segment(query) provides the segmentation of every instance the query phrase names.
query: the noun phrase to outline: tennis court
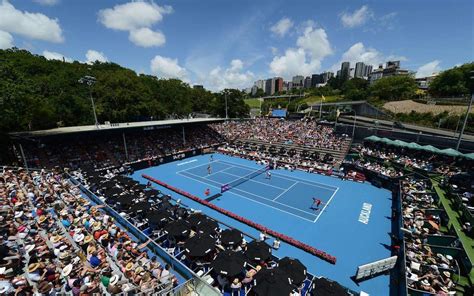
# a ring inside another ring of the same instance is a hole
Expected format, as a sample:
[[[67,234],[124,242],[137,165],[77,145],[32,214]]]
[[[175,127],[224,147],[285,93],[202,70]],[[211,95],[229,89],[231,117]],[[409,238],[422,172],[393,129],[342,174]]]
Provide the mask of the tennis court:
[[[272,171],[270,179],[265,172],[265,167],[261,166],[259,170],[239,164],[228,162],[224,160],[216,160],[211,162],[199,165],[183,170],[176,172],[180,175],[208,185],[220,190],[223,185],[237,183],[236,185],[231,187],[229,191],[238,196],[264,205],[311,222],[316,222],[334,197],[339,188],[315,182],[295,178],[276,173],[276,171]],[[313,207],[313,198],[321,199],[322,205],[318,208]],[[209,164],[211,167],[211,173],[207,172]],[[224,199],[226,195],[224,192]]]
[[[381,276],[364,282],[357,286],[350,278],[355,272],[357,266],[390,256],[390,251],[385,247],[391,243],[389,234],[391,227],[391,193],[387,190],[375,187],[368,183],[359,183],[301,171],[271,170],[272,176],[270,180],[265,178],[265,172],[234,186],[219,197],[210,202],[237,215],[241,216],[331,254],[337,257],[337,264],[333,265],[322,260],[317,260],[313,255],[287,244],[282,244],[278,250],[273,250],[273,254],[279,257],[287,256],[296,258],[305,263],[310,273],[331,278],[356,291],[364,291],[372,295],[385,295],[389,285],[389,276]],[[141,176],[145,174],[207,200],[216,194],[220,194],[222,185],[235,183],[238,179],[265,168],[253,161],[216,153],[211,164],[211,174],[208,174],[207,167],[210,161],[210,155],[202,155],[136,171],[133,177],[144,184],[148,181]],[[259,231],[251,227],[201,204],[161,187],[157,189],[182,199],[182,203],[195,210],[202,211],[214,218],[252,235],[258,237]],[[323,203],[318,211],[310,210],[314,197],[321,199]],[[207,188],[211,191],[209,196],[204,195]],[[366,209],[366,205],[371,205],[369,214]]]

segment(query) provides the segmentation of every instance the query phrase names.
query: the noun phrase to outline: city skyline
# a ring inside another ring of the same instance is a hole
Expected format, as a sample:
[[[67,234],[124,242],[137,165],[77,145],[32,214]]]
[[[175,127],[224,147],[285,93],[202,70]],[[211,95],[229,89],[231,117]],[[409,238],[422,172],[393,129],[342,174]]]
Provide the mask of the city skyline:
[[[429,7],[422,1],[363,1],[320,3],[314,6],[312,1],[297,1],[290,5],[282,1],[243,1],[238,3],[214,0],[203,2],[198,10],[191,1],[100,1],[30,0],[24,1],[0,0],[0,48],[18,47],[26,49],[50,59],[76,60],[86,62],[98,60],[114,62],[142,73],[164,78],[177,77],[193,85],[198,84],[212,90],[227,88],[244,88],[252,86],[254,81],[271,77],[281,77],[287,81],[296,75],[309,76],[327,71],[336,73],[343,61],[349,61],[353,69],[358,62],[376,66],[389,60],[400,60],[407,69],[422,77],[472,60],[472,7],[470,1],[431,1]]]

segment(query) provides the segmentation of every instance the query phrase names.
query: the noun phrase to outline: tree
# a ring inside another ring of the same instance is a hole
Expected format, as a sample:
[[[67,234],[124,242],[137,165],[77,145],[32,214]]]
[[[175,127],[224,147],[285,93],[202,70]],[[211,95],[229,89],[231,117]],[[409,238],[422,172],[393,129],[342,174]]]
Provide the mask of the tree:
[[[388,77],[384,77],[375,81],[369,88],[369,92],[371,97],[381,100],[389,100],[387,101],[410,99],[414,97],[417,89],[417,85],[413,77],[409,76],[390,76]]]
[[[98,81],[90,88],[94,99],[99,122],[126,122],[175,117],[185,117],[194,112],[213,114],[222,114],[224,103],[218,104],[217,99],[220,95],[201,89],[194,89],[179,79],[162,79],[149,75],[138,75],[133,71],[114,63],[103,63],[97,62],[91,65],[78,62],[69,63],[55,60],[48,60],[41,56],[34,55],[27,51],[15,49],[0,50],[0,126],[0,132],[5,132],[52,128],[62,126],[93,124],[94,120],[90,99],[89,87],[77,81],[85,75],[94,76]],[[231,89],[231,100],[233,116],[246,115],[248,114],[240,92]]]
[[[248,117],[250,112],[250,107],[246,104],[244,100],[245,94],[239,90],[235,89],[226,89],[217,94],[217,98],[214,102],[213,110],[213,114],[221,117],[225,119],[226,113],[226,95],[227,97],[227,109],[229,118],[235,118]]]
[[[439,97],[465,96],[474,91],[474,79],[471,79],[471,76],[474,76],[472,72],[474,69],[474,63],[466,63],[464,65],[447,70],[438,75],[431,83],[429,87],[429,92],[432,96]]]

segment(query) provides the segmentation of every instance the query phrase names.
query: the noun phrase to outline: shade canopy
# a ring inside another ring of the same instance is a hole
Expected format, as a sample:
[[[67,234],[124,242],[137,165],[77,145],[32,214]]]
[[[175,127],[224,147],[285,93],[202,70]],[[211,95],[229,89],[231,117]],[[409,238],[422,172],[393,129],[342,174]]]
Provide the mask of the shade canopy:
[[[375,142],[381,141],[379,140],[382,139],[374,135],[367,137],[363,140]]]
[[[439,151],[439,153],[445,155],[449,156],[454,157],[462,156],[463,154],[456,150],[451,148],[447,148],[449,149],[444,149]]]

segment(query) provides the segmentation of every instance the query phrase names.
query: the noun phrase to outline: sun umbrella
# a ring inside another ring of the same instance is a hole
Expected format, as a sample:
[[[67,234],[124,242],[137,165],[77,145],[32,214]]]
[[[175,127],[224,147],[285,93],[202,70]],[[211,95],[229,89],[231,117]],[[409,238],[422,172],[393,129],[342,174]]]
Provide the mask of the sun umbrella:
[[[185,251],[188,256],[193,257],[203,257],[207,255],[215,250],[216,239],[208,235],[195,235],[187,240],[184,245]]]
[[[159,191],[154,189],[150,189],[152,190],[146,190],[144,193],[147,198],[150,198],[157,197],[159,193]]]
[[[161,225],[162,225],[167,222],[170,218],[172,213],[166,210],[162,210],[156,211],[157,210],[149,212],[148,212],[146,216],[150,224]]]
[[[188,223],[192,226],[196,226],[204,221],[205,221],[209,218],[207,216],[201,213],[192,213],[187,219]]]
[[[129,211],[133,212],[137,212],[137,213],[145,211],[149,209],[150,208],[150,204],[149,203],[145,201],[143,201],[136,203],[132,204],[129,208]]]
[[[105,189],[104,195],[109,198],[115,195],[118,195],[122,193],[123,191],[124,190],[115,186],[110,188],[109,187],[106,191]]]
[[[196,229],[198,233],[204,233],[208,234],[213,235],[216,233],[219,228],[219,226],[217,222],[214,220],[208,219],[198,224]]]
[[[221,243],[224,245],[237,245],[241,243],[243,238],[242,233],[239,231],[235,229],[227,229],[221,232]]]
[[[179,218],[185,218],[187,215],[188,214],[186,209],[179,207],[181,208],[178,208],[175,212],[175,216]]]
[[[345,295],[349,295],[347,289],[342,286],[338,283],[333,281],[331,281],[325,278],[315,278],[313,281],[313,290],[316,291],[318,296],[328,296],[341,295],[341,296]]]
[[[136,197],[130,194],[124,194],[126,195],[121,195],[116,198],[115,201],[119,203],[120,203],[121,206],[125,208],[131,205]]]
[[[169,224],[164,227],[164,230],[171,236],[177,239],[180,239],[188,237],[190,228],[189,229],[189,224],[184,220],[180,219],[169,223]]]
[[[289,277],[295,285],[300,286],[302,282],[306,279],[307,268],[297,259],[287,257],[283,257],[278,263],[278,266],[287,273]]]
[[[245,256],[242,252],[235,252],[231,250],[225,250],[227,251],[220,252],[217,256],[211,263],[211,268],[218,274],[222,274],[228,277],[233,277],[237,276],[242,273],[246,265],[247,258]]]
[[[164,202],[169,202],[171,199],[172,198],[168,195],[164,195],[160,197],[160,200]]]
[[[254,286],[252,290],[256,295],[263,296],[271,295],[274,296],[288,296],[294,289],[288,276],[282,269],[278,268],[274,268],[272,269],[263,269],[257,273],[254,277]]]
[[[142,184],[137,184],[133,186],[133,190],[137,191],[144,190],[147,188],[146,185]]]
[[[251,260],[255,261],[259,261],[263,260],[264,261],[270,258],[271,254],[271,249],[269,245],[264,242],[254,240],[247,245],[247,249],[245,253],[247,257]]]
[[[166,209],[164,210],[172,208],[172,204],[168,201],[163,201],[159,203],[158,202],[157,207],[160,209]]]
[[[431,226],[433,229],[438,230],[439,230],[439,225],[433,221],[429,220],[428,222]]]

